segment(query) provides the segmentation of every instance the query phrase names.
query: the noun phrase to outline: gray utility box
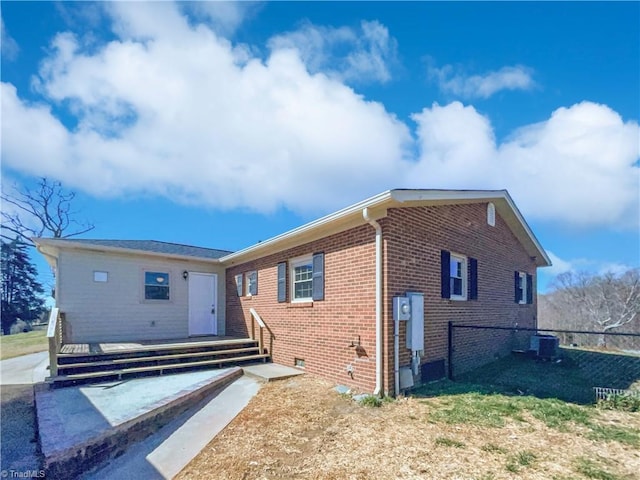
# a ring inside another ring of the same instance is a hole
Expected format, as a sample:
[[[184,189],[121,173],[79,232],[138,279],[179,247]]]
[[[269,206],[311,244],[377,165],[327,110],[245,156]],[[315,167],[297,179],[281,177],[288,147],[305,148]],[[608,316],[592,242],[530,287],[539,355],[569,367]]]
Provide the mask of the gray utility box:
[[[558,337],[551,335],[542,335],[538,334],[531,337],[530,344],[530,350],[534,352],[537,357],[550,359],[555,357],[558,355],[559,343]]]

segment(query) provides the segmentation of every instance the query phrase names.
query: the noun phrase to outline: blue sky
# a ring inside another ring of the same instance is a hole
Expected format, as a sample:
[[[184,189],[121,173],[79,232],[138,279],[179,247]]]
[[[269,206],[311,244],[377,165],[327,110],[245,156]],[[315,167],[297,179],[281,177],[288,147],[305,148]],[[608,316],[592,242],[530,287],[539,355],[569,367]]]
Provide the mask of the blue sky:
[[[2,187],[27,186],[45,175],[78,192],[79,217],[90,219],[97,227],[86,237],[150,239],[237,250],[390,188],[507,188],[555,264],[540,271],[539,290],[544,291],[552,277],[567,270],[617,271],[640,266],[639,222],[640,2],[549,2],[276,2],[270,3],[2,2]]]

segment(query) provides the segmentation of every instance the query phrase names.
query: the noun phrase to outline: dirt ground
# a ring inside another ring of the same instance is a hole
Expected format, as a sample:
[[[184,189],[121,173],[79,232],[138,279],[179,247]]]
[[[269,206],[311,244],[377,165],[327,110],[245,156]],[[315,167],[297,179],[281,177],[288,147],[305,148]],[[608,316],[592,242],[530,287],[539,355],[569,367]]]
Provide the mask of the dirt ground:
[[[640,480],[640,449],[637,444],[612,440],[593,440],[585,426],[572,424],[571,428],[553,428],[527,414],[517,420],[508,417],[500,428],[446,423],[432,415],[439,407],[439,398],[403,398],[374,407],[360,405],[348,396],[338,394],[331,384],[307,374],[302,377],[267,384],[233,422],[210,443],[176,478],[181,479],[355,479],[520,479],[561,480],[590,478]],[[598,422],[604,425],[618,425],[640,432],[640,414],[597,410],[595,414]]]

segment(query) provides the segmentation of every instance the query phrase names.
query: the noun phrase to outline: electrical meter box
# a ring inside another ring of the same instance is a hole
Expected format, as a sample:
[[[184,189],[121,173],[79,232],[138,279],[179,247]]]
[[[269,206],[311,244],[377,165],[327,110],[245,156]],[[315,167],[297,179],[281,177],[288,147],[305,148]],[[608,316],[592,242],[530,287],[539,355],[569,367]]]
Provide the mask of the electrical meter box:
[[[406,347],[414,352],[419,352],[424,350],[424,295],[421,293],[407,292],[406,295],[410,303],[410,317],[407,326]]]
[[[393,316],[394,320],[406,321],[411,318],[411,303],[409,297],[393,297]]]

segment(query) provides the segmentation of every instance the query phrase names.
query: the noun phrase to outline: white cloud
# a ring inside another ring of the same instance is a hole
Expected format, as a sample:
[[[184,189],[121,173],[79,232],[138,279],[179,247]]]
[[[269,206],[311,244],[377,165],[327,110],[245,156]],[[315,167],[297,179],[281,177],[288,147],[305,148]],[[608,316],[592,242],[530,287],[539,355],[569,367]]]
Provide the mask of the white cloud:
[[[556,255],[551,251],[547,250],[546,252],[548,255],[552,263],[552,266],[544,269],[544,273],[548,276],[554,277],[563,273],[576,270],[572,262],[562,259]]]
[[[269,42],[270,49],[277,50],[290,48],[296,50],[312,73],[322,72],[342,81],[353,81],[362,83],[375,82],[385,83],[391,79],[390,66],[397,62],[397,41],[389,35],[388,29],[377,21],[362,21],[359,30],[346,27],[334,28],[335,27],[318,26],[308,23],[297,30],[273,37]]]
[[[500,145],[496,143],[489,119],[478,113],[473,107],[454,102],[445,106],[434,105],[413,116],[417,124],[420,158],[412,174],[414,187],[419,183],[442,188],[507,188],[523,212],[530,218],[570,223],[576,226],[589,227],[601,225],[617,225],[622,228],[637,228],[639,215],[640,181],[638,141],[640,134],[638,124],[632,121],[624,122],[618,114],[606,106],[587,102],[556,110],[547,121],[520,129]]]
[[[387,188],[387,179],[393,177],[410,143],[409,129],[377,103],[366,101],[347,86],[324,75],[310,75],[297,53],[289,49],[275,49],[265,62],[253,57],[238,63],[232,44],[202,25],[191,27],[172,4],[116,3],[108,4],[120,39],[87,54],[72,34],[61,34],[54,38],[52,55],[41,65],[39,89],[50,102],[69,104],[78,119],[77,129],[67,129],[46,105],[31,105],[20,98],[12,85],[2,84],[2,116],[10,120],[2,123],[2,155],[6,165],[29,174],[50,176],[61,179],[71,188],[82,189],[94,194],[115,196],[134,191],[164,195],[174,199],[225,208],[243,207],[266,212],[283,205],[298,211],[324,211],[341,206],[364,194],[369,195]]]
[[[633,266],[624,263],[584,258],[562,259],[547,249],[547,253],[553,264],[551,267],[546,268],[541,271],[546,277],[550,279],[567,272],[589,272],[600,275],[611,273],[615,275],[620,275],[634,268]]]
[[[323,74],[322,41],[310,34],[307,54],[301,39],[290,44],[281,40],[271,42],[271,53],[265,60],[221,37],[204,24],[190,24],[174,3],[112,2],[107,4],[118,38],[99,48],[86,49],[79,39],[68,33],[58,34],[34,84],[42,99],[40,103],[26,102],[11,84],[2,83],[2,158],[5,166],[27,174],[57,178],[73,189],[104,196],[145,193],[218,208],[246,208],[266,213],[282,206],[303,213],[327,212],[389,188],[508,188],[526,218],[587,227],[619,225],[636,229],[638,225],[638,124],[624,120],[607,106],[587,102],[556,110],[547,121],[517,130],[507,140],[497,143],[490,119],[459,102],[429,107],[414,115],[416,140],[411,139],[411,129],[378,103],[367,101],[337,76]],[[367,45],[385,45],[386,28],[375,22],[361,26],[371,40]],[[51,103],[75,118],[78,124],[67,128],[52,110]],[[351,45],[351,30],[332,29],[329,34],[346,39],[344,45]],[[352,58],[355,66],[360,48],[357,43]]]
[[[19,47],[17,43],[8,33],[3,19],[0,16],[0,32],[1,36],[0,41],[1,49],[1,53],[3,57],[8,60],[14,60],[17,56],[19,52]]]
[[[428,76],[437,82],[442,91],[465,99],[476,98],[488,98],[501,90],[530,90],[536,86],[532,76],[534,70],[521,65],[503,67],[497,71],[491,71],[481,75],[469,75],[456,69],[451,65],[446,65],[440,68],[431,65],[428,69]]]
[[[232,35],[247,18],[255,14],[261,7],[261,3],[246,1],[198,1],[194,2],[180,4],[185,10],[208,22],[215,31],[223,35]]]

